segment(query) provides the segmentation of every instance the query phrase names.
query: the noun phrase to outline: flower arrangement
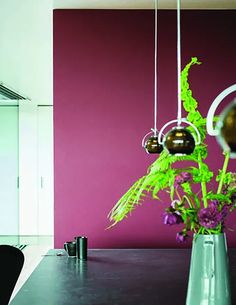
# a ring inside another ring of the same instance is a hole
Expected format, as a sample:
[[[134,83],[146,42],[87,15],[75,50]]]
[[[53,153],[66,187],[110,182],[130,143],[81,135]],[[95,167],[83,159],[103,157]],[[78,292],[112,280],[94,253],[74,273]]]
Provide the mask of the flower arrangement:
[[[170,155],[166,150],[163,150],[159,157],[148,169],[147,174],[137,180],[125,194],[119,200],[110,212],[108,216],[113,226],[122,220],[144,201],[145,197],[151,194],[154,199],[160,200],[159,195],[159,191],[165,191],[169,193],[170,199],[170,205],[165,210],[163,214],[163,222],[167,225],[182,225],[182,229],[177,234],[175,239],[179,242],[184,242],[187,238],[190,231],[196,234],[218,234],[224,232],[226,216],[236,208],[236,174],[227,171],[229,159],[229,152],[223,152],[224,156],[224,160],[222,168],[215,174],[209,169],[208,165],[204,162],[208,154],[207,146],[205,142],[206,138],[206,120],[198,110],[198,104],[192,95],[192,91],[189,89],[188,76],[189,70],[191,66],[201,64],[195,56],[186,66],[181,73],[181,98],[183,102],[183,106],[187,114],[187,120],[196,126],[201,136],[201,143],[195,147],[194,151],[191,155],[181,156]],[[214,179],[218,185],[215,191],[211,190],[211,184]],[[194,130],[191,126],[187,128],[194,134]],[[179,164],[185,164],[181,168]]]

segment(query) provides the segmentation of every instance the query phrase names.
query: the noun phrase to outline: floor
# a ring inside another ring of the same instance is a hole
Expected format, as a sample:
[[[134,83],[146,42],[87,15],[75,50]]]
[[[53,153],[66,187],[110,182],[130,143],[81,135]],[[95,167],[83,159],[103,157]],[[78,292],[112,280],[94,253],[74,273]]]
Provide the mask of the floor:
[[[24,254],[25,260],[23,268],[19,277],[12,295],[11,300],[13,299],[19,290],[42,259],[44,255],[48,252],[48,250],[53,248],[53,236],[0,236],[0,244],[21,245],[26,245],[26,247],[22,250]]]

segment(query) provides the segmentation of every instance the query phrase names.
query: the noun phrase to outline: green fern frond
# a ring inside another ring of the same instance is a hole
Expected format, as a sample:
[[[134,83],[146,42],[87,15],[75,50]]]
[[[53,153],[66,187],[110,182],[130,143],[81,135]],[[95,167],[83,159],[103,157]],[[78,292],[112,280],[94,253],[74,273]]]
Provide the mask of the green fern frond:
[[[147,174],[136,181],[130,188],[119,200],[112,209],[108,215],[109,218],[113,226],[128,216],[138,205],[142,204],[145,198],[150,194],[155,199],[160,200],[159,196],[159,192],[163,190],[170,192],[170,199],[173,200],[175,190],[174,186],[175,176],[184,171],[189,171],[192,175],[192,179],[194,183],[205,183],[210,181],[213,175],[213,174],[203,160],[207,157],[207,145],[203,143],[206,136],[206,120],[197,109],[198,105],[196,99],[192,96],[192,92],[189,87],[188,78],[189,71],[192,66],[201,64],[196,57],[193,57],[183,70],[181,74],[181,96],[183,103],[183,107],[187,113],[187,120],[196,126],[201,136],[201,144],[196,146],[194,151],[191,155],[181,156],[170,155],[166,150],[163,150],[158,159],[156,160],[148,167]],[[183,190],[187,196],[193,196],[196,206],[200,207],[200,201],[197,195],[192,192],[191,185],[188,183],[183,185]],[[174,163],[183,161],[190,161],[202,166],[199,167],[190,166],[179,168],[173,168]],[[193,133],[195,133],[193,127],[189,126],[188,129]]]
[[[155,173],[160,171],[164,171],[168,169],[170,167],[171,161],[169,157],[169,155],[167,151],[165,150],[163,150],[159,156],[159,158],[150,165],[148,169],[148,172],[153,173],[153,172]]]
[[[134,209],[136,204],[140,204],[143,198],[142,194],[140,194],[141,185],[145,179],[145,175],[137,181],[131,187],[120,199],[112,209],[108,215],[108,218],[113,222],[112,226],[114,225],[126,217]]]

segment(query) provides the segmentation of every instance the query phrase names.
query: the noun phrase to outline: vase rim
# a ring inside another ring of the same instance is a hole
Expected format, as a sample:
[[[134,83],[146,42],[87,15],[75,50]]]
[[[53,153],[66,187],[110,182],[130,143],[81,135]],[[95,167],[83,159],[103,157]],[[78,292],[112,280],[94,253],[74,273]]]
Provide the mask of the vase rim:
[[[225,234],[225,232],[221,232],[221,233],[210,234],[206,234],[194,233],[194,235],[202,235],[206,236],[219,235]]]

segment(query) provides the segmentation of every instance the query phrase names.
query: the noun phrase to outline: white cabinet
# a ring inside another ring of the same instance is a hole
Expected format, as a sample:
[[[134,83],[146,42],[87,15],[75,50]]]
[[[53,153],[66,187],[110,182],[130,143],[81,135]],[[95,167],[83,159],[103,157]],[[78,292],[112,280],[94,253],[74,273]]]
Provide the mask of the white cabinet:
[[[19,196],[19,231],[20,235],[53,235],[53,110],[51,106],[38,106],[31,103],[24,103],[22,102],[19,107],[19,175],[20,179]]]
[[[37,212],[37,179],[38,175],[37,170],[37,107],[29,102],[21,102],[19,106],[19,235],[37,235],[38,227]]]
[[[53,111],[52,107],[48,106],[38,106],[37,112],[38,118],[38,235],[53,235],[53,216],[54,212],[53,201],[54,196],[53,195]]]

